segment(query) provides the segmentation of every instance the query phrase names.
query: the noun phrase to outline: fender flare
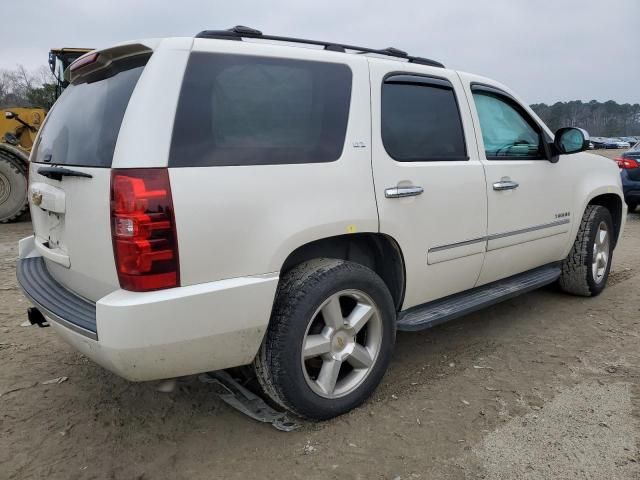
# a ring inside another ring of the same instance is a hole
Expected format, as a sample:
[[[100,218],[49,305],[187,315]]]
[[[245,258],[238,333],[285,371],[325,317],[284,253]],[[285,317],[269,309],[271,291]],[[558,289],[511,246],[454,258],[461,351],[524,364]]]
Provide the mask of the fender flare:
[[[626,205],[624,200],[624,196],[620,188],[614,184],[609,186],[605,184],[589,190],[588,193],[579,204],[579,210],[575,212],[576,218],[573,224],[570,235],[571,240],[566,247],[565,256],[568,255],[577,236],[582,216],[588,205],[596,198],[603,195],[616,195],[621,201],[622,210],[618,234],[616,240],[616,244],[624,228],[625,222]]]

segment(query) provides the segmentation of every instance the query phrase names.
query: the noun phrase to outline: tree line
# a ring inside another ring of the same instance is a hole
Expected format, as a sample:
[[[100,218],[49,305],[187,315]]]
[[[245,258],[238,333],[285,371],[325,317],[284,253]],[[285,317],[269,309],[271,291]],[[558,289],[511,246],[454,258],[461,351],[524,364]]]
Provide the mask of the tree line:
[[[14,69],[0,69],[0,108],[15,107],[31,107],[48,109],[54,104],[56,93],[56,84],[55,79],[47,67],[42,66],[34,71],[29,71],[23,65],[19,65]]]
[[[564,102],[558,102],[552,105],[541,103],[531,105],[532,108],[543,121],[554,131],[563,126],[577,126],[585,129],[593,136],[615,136],[640,135],[640,104],[619,104],[614,101],[600,102],[593,100],[585,103],[579,100]],[[19,65],[14,69],[0,69],[0,108],[13,107],[35,107],[49,109],[55,101],[56,90],[55,79],[47,67],[42,66],[34,71],[28,71],[23,65]]]
[[[543,103],[530,105],[536,113],[549,127],[553,131],[566,126],[572,126],[584,128],[592,136],[614,137],[621,136],[631,136],[640,135],[640,104],[619,104],[614,101],[600,102],[593,100],[587,103],[578,100],[566,102],[558,102],[552,105],[547,105]]]

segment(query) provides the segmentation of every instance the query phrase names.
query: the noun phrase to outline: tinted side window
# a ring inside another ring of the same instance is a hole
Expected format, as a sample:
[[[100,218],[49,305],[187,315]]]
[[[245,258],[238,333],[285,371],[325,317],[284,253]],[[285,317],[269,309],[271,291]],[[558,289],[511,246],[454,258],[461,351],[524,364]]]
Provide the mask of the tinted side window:
[[[239,55],[215,54],[194,52],[189,59],[179,100],[172,138],[169,167],[182,167],[285,164],[328,162],[337,160],[342,154],[347,126],[351,93],[352,74],[348,65],[297,60]]]
[[[473,95],[479,118],[485,148],[486,158],[491,159],[535,159],[544,157],[539,130],[534,126],[533,121],[526,117],[514,103],[505,97],[482,91],[474,91]]]
[[[382,86],[382,111],[381,115],[383,144],[388,154],[397,161],[406,162],[416,161],[467,160],[466,145],[458,106],[453,88],[448,81],[438,80],[433,83],[412,82],[408,80],[403,80],[396,83],[391,76]],[[402,75],[403,79],[411,77]]]

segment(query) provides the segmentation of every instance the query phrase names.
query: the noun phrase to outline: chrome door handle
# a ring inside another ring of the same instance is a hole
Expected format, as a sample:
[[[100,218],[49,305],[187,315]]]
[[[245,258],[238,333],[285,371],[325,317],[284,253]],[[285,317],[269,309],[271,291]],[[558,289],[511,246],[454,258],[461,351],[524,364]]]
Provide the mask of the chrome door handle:
[[[513,181],[509,179],[503,179],[499,181],[494,183],[493,184],[493,189],[496,191],[512,190],[518,188],[519,184],[518,182]]]
[[[401,198],[405,197],[416,196],[422,194],[424,190],[422,187],[416,186],[395,186],[397,187],[385,188],[385,198]]]

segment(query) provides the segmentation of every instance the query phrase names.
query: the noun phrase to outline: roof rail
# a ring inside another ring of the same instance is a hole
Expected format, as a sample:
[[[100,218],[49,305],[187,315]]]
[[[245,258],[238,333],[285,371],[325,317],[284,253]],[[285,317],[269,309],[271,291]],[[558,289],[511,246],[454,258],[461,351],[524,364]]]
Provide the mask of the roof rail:
[[[348,50],[357,52],[363,54],[369,53],[392,57],[400,59],[404,59],[411,63],[436,67],[445,68],[442,63],[427,58],[410,56],[407,52],[391,47],[384,49],[375,49],[331,42],[269,35],[263,35],[261,31],[248,27],[239,25],[226,30],[204,30],[197,34],[195,38],[201,38],[231,40],[239,41],[243,38],[253,38],[283,42],[323,46],[325,50],[341,52],[345,53]]]

